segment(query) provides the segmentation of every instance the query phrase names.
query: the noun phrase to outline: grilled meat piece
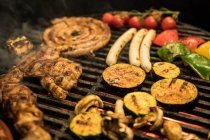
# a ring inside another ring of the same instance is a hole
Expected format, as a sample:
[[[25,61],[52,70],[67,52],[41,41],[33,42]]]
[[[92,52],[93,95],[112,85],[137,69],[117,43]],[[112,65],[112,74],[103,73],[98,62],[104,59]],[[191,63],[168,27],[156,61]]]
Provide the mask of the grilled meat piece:
[[[35,61],[29,65],[25,71],[25,76],[30,77],[40,77],[41,79],[41,85],[45,88],[50,91],[50,92],[55,98],[64,99],[65,99],[68,91],[69,90],[75,85],[82,72],[82,68],[80,65],[73,62],[67,59],[63,58],[58,58],[58,59],[51,60],[53,59],[43,59]]]
[[[8,117],[10,118],[14,118],[17,114],[16,112],[20,111],[19,110],[18,105],[19,101],[21,103],[26,103],[31,105],[36,103],[36,97],[30,89],[24,85],[19,83],[6,83],[1,85],[1,89],[2,99],[1,98],[2,103],[2,107],[6,112]]]
[[[0,76],[0,85],[4,83],[10,82],[14,82],[17,83],[21,81],[22,81],[23,77],[24,77],[24,73],[17,67],[12,68],[8,73],[7,73]]]
[[[13,140],[12,134],[11,133],[9,129],[5,123],[1,120],[0,121],[0,140]]]
[[[9,48],[10,52],[16,54],[14,55],[20,56],[24,54],[26,54],[33,48],[33,44],[24,36],[20,36],[22,37],[18,37],[14,39],[10,39],[7,41],[7,45]]]
[[[18,132],[25,138],[23,139],[32,139],[34,138],[38,140],[51,140],[51,136],[43,129],[41,125],[43,124],[42,119],[43,121],[43,113],[37,108],[35,104],[36,102],[36,97],[32,91],[27,87],[24,85],[20,83],[7,83],[3,82],[5,83],[1,83],[1,89],[0,93],[1,97],[2,108],[5,113],[8,117],[13,119],[15,123],[15,127]]]

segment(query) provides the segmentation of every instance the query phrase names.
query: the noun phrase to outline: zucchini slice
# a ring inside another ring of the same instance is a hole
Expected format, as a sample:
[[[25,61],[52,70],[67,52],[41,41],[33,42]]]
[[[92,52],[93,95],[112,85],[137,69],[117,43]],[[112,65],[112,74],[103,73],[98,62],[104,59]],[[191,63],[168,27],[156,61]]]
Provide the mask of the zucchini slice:
[[[154,73],[158,76],[165,78],[175,78],[179,76],[180,72],[179,66],[178,68],[175,64],[174,64],[166,62],[158,62],[154,63],[153,67]]]
[[[139,85],[144,81],[145,77],[145,71],[140,68],[129,64],[125,64],[121,63],[123,64],[116,64],[109,67],[105,69],[105,70],[102,75],[104,79],[109,85],[119,88],[133,88]]]
[[[69,126],[71,131],[79,137],[83,139],[88,139],[93,138],[99,136],[102,132],[102,118],[100,114],[101,113],[86,112],[85,113],[81,113],[75,116],[71,121]]]
[[[124,100],[124,105],[128,110],[132,112],[136,115],[138,116],[141,115],[145,115],[149,113],[150,111],[150,107],[154,107],[157,106],[157,103],[154,97],[148,93],[144,92],[132,92],[130,93],[129,93],[124,97],[123,102]]]
[[[198,93],[197,89],[195,85],[182,79],[163,79],[154,83],[151,88],[151,94],[160,102],[164,104],[173,105],[183,105],[191,102],[195,100],[198,95]]]

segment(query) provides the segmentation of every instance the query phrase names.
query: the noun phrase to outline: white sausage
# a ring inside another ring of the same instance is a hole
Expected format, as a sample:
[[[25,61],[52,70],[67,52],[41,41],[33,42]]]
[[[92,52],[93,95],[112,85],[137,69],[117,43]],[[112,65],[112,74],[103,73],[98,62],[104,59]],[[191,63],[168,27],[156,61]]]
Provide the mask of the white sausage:
[[[140,46],[145,35],[147,34],[148,30],[146,29],[140,29],[135,35],[132,40],[130,45],[129,52],[129,60],[130,64],[137,66],[140,66]]]
[[[110,49],[106,59],[106,64],[110,66],[117,63],[117,60],[119,55],[121,51],[124,47],[126,43],[130,41],[137,31],[136,28],[131,28],[128,30],[119,37],[112,46],[111,49]]]
[[[156,31],[152,29],[150,30],[149,30],[142,42],[140,49],[140,61],[142,69],[143,69],[147,72],[149,72],[151,70],[152,66],[152,65],[150,61],[150,49],[152,44],[152,40],[154,39],[156,35]]]

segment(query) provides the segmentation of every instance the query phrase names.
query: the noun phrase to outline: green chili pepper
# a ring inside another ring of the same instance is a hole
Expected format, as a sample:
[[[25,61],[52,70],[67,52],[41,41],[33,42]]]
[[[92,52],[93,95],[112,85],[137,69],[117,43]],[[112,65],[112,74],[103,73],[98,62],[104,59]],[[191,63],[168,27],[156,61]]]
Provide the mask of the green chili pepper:
[[[173,42],[161,47],[161,48],[158,49],[157,53],[161,59],[165,60],[163,61],[173,62],[174,58],[177,57],[183,56],[191,53],[191,50],[182,43],[180,42]]]
[[[194,53],[190,54],[189,54],[181,57],[183,61],[191,67],[202,79],[210,80],[210,59],[207,58],[201,55]]]

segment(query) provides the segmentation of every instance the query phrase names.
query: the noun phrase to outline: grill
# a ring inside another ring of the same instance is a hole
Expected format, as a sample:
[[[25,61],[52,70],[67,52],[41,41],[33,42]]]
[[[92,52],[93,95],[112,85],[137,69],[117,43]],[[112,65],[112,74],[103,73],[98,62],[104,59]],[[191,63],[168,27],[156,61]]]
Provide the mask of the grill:
[[[38,98],[37,103],[38,107],[44,112],[44,121],[45,127],[51,134],[54,139],[67,140],[76,139],[70,135],[70,131],[68,127],[70,121],[74,114],[74,108],[77,102],[87,94],[92,93],[97,95],[103,100],[105,105],[104,110],[113,110],[114,104],[116,99],[123,98],[127,91],[120,90],[120,91],[109,88],[105,85],[101,76],[103,70],[107,67],[105,63],[106,56],[111,46],[114,42],[127,28],[126,27],[118,30],[112,28],[112,37],[109,43],[103,48],[98,51],[94,54],[89,56],[83,56],[75,58],[68,58],[74,61],[81,64],[83,68],[83,73],[79,80],[77,85],[69,92],[66,100],[58,100],[48,96],[46,91],[41,87],[38,80],[34,79],[25,79],[24,83],[29,87],[36,93]],[[173,120],[181,124],[183,129],[184,133],[193,133],[197,134],[200,138],[206,139],[210,129],[210,81],[205,81],[198,77],[196,73],[190,70],[189,67],[186,67],[179,61],[174,62],[181,68],[181,74],[180,78],[184,79],[193,83],[197,86],[199,93],[199,99],[195,106],[191,109],[187,109],[180,111],[172,111],[168,109],[163,108],[164,114],[164,119],[169,120]],[[206,40],[210,40],[210,33],[185,23],[179,22],[177,26],[180,37],[184,36],[193,35],[201,37]],[[30,26],[26,25],[21,29],[17,29],[13,35],[22,34],[26,35],[37,46],[41,41],[37,35],[41,35],[41,33],[44,29],[42,25]],[[159,131],[153,132],[149,132],[146,128],[134,130],[135,134],[134,139],[162,139],[164,138]],[[139,90],[147,92],[150,92],[150,88],[157,79],[151,78],[153,77],[148,73],[146,78],[142,85],[132,90]],[[128,52],[129,46],[128,44],[123,50],[118,60],[118,63],[128,63]],[[151,59],[153,63],[162,60],[157,56],[156,52],[158,48],[157,46],[152,46],[151,51]],[[100,18],[100,15],[90,15],[95,18]]]

